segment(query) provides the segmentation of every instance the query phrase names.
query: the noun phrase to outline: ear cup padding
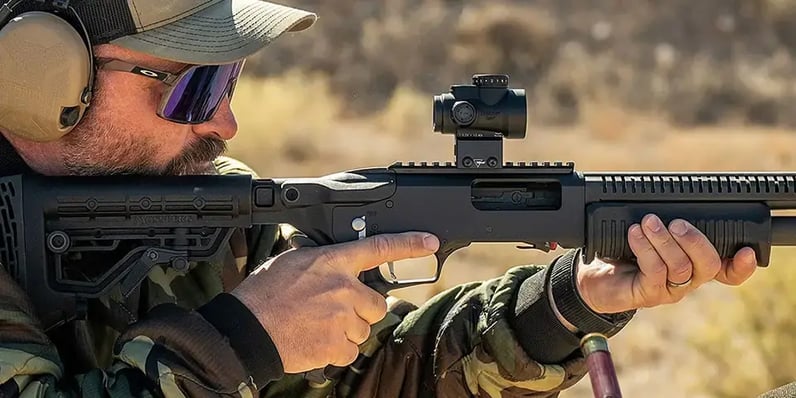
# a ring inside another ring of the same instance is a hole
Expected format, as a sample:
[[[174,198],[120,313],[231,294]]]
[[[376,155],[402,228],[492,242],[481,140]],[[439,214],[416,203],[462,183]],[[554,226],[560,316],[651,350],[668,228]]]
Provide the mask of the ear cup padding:
[[[67,21],[50,13],[34,11],[24,13],[14,18],[5,26],[0,29],[0,128],[16,136],[35,141],[49,141],[57,139],[68,133],[82,118],[88,104],[83,103],[84,93],[89,89],[93,66],[90,53],[83,38]]]

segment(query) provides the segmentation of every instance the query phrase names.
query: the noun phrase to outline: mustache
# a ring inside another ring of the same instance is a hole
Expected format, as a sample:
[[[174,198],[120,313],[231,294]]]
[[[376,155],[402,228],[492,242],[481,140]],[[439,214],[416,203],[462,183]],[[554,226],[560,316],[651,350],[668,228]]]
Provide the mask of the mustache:
[[[227,151],[227,144],[224,140],[212,137],[203,137],[195,141],[176,158],[171,161],[166,167],[161,174],[168,175],[194,175],[211,174],[215,172],[212,162],[219,156]]]

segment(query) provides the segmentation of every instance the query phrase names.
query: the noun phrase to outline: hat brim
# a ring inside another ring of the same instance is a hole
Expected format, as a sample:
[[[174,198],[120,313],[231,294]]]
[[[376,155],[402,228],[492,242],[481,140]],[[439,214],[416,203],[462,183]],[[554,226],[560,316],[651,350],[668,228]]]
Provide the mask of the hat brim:
[[[114,40],[110,43],[161,58],[181,63],[206,65],[230,63],[247,57],[261,49],[286,32],[295,32],[307,29],[315,23],[317,16],[313,13],[298,9],[258,0],[224,0],[185,18],[147,31]]]

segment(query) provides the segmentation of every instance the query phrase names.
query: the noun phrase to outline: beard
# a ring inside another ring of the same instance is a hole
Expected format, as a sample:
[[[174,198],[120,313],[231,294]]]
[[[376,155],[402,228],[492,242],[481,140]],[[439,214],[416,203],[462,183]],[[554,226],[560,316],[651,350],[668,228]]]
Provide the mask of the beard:
[[[64,137],[64,164],[69,174],[81,176],[104,175],[198,175],[215,174],[215,168],[212,162],[227,150],[226,141],[217,138],[201,137],[193,141],[165,166],[156,164],[151,155],[157,153],[159,144],[137,138],[135,134],[125,133],[123,128],[115,124],[113,119],[104,120],[89,109],[82,122]]]
[[[211,162],[227,150],[226,142],[222,139],[203,137],[193,142],[188,148],[181,152],[179,156],[169,162],[161,173],[163,175],[192,175],[215,174],[215,169]]]
[[[153,148],[146,149],[140,147],[136,149],[118,150],[114,156],[107,156],[103,158],[97,155],[96,147],[83,144],[69,145],[64,158],[66,168],[70,175],[86,176],[99,175],[198,175],[215,174],[215,168],[211,162],[226,151],[226,142],[220,139],[203,137],[193,142],[165,166],[158,166],[148,159],[141,155],[152,153]],[[132,153],[138,151],[138,155]]]

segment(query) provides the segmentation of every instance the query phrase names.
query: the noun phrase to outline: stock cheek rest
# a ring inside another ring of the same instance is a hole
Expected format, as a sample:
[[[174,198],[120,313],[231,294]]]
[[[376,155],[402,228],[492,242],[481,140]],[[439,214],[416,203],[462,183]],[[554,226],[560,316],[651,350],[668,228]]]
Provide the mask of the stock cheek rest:
[[[58,16],[47,12],[31,11],[15,17],[0,29],[0,129],[29,140],[42,141],[56,140],[69,132],[82,118],[89,102],[93,76],[93,62],[87,43],[81,35],[70,23]]]

